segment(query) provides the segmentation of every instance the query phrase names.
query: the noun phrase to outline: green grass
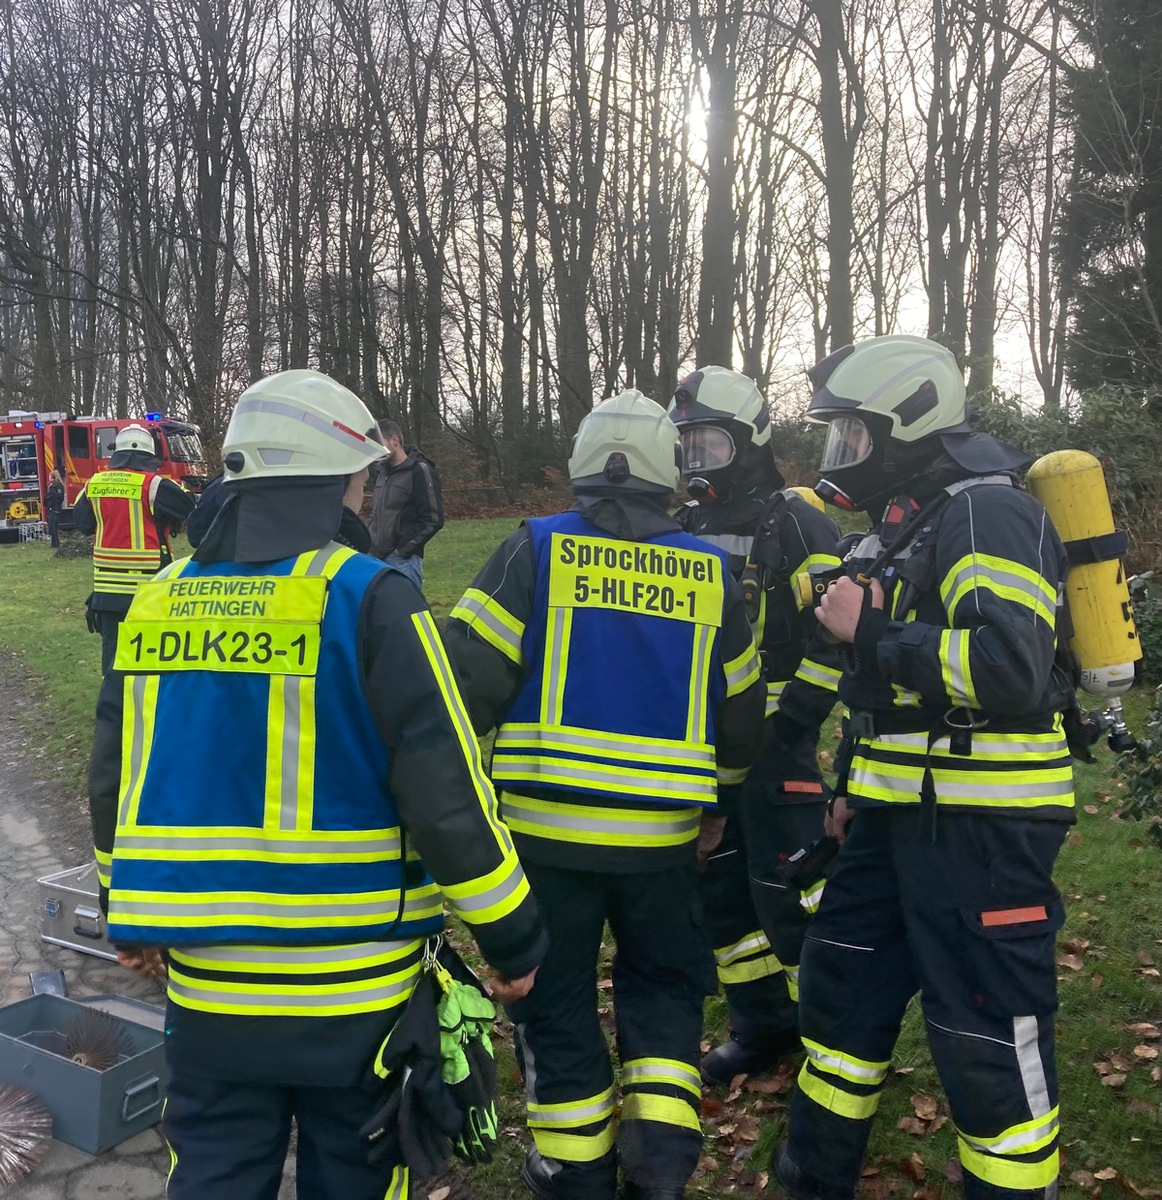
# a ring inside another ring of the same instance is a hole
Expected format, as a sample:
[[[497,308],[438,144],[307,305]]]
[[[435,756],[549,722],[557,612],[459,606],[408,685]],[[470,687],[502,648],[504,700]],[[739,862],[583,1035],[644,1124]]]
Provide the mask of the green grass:
[[[1162,1019],[1162,986],[1154,972],[1162,962],[1162,857],[1148,845],[1139,826],[1116,818],[1120,790],[1111,777],[1112,756],[1102,747],[1097,765],[1078,768],[1079,820],[1060,858],[1056,879],[1067,902],[1068,920],[1059,942],[1061,954],[1076,953],[1080,968],[1060,967],[1061,1009],[1058,1024],[1058,1063],[1061,1082],[1065,1194],[1079,1196],[1103,1184],[1080,1186],[1069,1182],[1074,1173],[1115,1168],[1119,1177],[1105,1187],[1109,1195],[1162,1188],[1160,1087],[1150,1073],[1162,1060],[1137,1059],[1132,1051],[1143,1039],[1120,1026]],[[84,600],[90,590],[91,564],[87,559],[59,560],[44,545],[0,546],[0,650],[17,654],[33,674],[34,692],[15,715],[23,722],[28,744],[43,749],[66,783],[81,794],[99,672],[99,638],[85,632]],[[896,1128],[900,1119],[913,1116],[912,1096],[924,1093],[940,1098],[940,1113],[946,1113],[915,1007],[909,1014],[895,1059],[896,1069],[885,1091],[871,1145],[869,1195],[911,1196],[921,1187],[928,1200],[961,1194],[945,1175],[945,1165],[956,1156],[952,1124],[918,1137]],[[787,1095],[745,1092],[722,1108],[708,1104],[707,1155],[691,1190],[702,1197],[754,1192],[781,1132]],[[488,555],[518,523],[510,518],[451,522],[431,544],[425,562],[425,591],[435,613],[443,619]],[[473,1174],[473,1184],[487,1200],[518,1194],[517,1174],[522,1150],[509,1141],[492,1167]],[[521,1093],[511,1054],[501,1049],[502,1126],[522,1135]],[[724,1005],[716,998],[707,1004],[707,1039],[721,1036]],[[1133,694],[1126,705],[1131,727],[1142,728],[1148,698]],[[1120,1089],[1103,1086],[1095,1062],[1127,1078]],[[746,1118],[758,1115],[758,1135],[749,1141]]]

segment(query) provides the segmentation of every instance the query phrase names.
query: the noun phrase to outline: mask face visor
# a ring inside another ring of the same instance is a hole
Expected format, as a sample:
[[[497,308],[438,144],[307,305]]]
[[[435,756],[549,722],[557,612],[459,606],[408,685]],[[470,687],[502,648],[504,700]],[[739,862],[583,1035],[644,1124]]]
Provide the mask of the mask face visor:
[[[683,460],[682,469],[685,474],[702,474],[728,467],[735,460],[736,448],[733,439],[726,430],[714,425],[697,425],[680,430]]]
[[[873,441],[870,429],[860,417],[844,415],[833,418],[828,425],[828,431],[821,464],[821,471],[826,473],[856,465],[867,460],[872,453]]]

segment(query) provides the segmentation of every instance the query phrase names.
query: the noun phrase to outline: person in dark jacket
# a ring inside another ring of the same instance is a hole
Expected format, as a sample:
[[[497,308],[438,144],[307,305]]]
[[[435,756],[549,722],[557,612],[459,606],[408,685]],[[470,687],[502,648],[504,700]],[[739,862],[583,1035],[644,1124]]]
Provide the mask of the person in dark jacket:
[[[81,490],[73,509],[74,524],[81,533],[95,535],[93,552],[94,574],[93,590],[85,603],[89,630],[100,634],[102,641],[102,675],[109,675],[117,644],[118,629],[138,587],[173,559],[169,538],[179,531],[195,505],[195,498],[174,481],[157,473],[160,464],[152,435],[144,426],[134,424],[118,431],[108,468],[94,475]]]
[[[197,506],[189,516],[186,526],[187,538],[191,546],[196,549],[205,537],[228,496],[225,486],[225,473],[219,473],[206,486],[198,498]]]
[[[1055,937],[1064,916],[1051,871],[1074,814],[1072,770],[1061,711],[1076,701],[1056,653],[1068,559],[1044,508],[1016,482],[1030,457],[969,426],[964,381],[952,352],[928,339],[887,335],[838,350],[809,372],[814,389],[807,416],[828,423],[818,494],[847,509],[884,514],[843,560],[846,571],[821,598],[817,618],[845,648],[839,698],[848,710],[828,830],[844,842],[808,933],[801,968],[800,1021],[807,1054],[774,1170],[792,1200],[849,1200],[857,1193],[867,1141],[905,1010],[919,991],[931,1052],[955,1122],[965,1200],[1049,1200],[1058,1194],[1059,1132],[1054,1047],[1056,996]]]
[[[696,499],[677,513],[683,528],[729,553],[733,577],[752,580],[748,613],[763,660],[767,689],[765,746],[743,785],[739,806],[701,882],[713,936],[719,980],[726,995],[731,1032],[729,1040],[709,1052],[700,1064],[704,1083],[727,1086],[737,1075],[762,1073],[799,1047],[797,1011],[799,966],[804,935],[821,894],[822,876],[791,883],[780,872],[788,858],[822,837],[827,794],[816,756],[820,730],[835,704],[840,671],[839,650],[819,637],[810,611],[804,613],[793,584],[800,571],[840,567],[834,550],[840,531],[828,516],[788,489],[772,453],[770,413],[759,387],[745,375],[722,366],[705,366],[681,381],[668,410],[682,437],[687,488]]]
[[[681,531],[667,510],[680,477],[678,432],[660,407],[634,390],[594,407],[581,424],[568,466],[577,504],[568,512],[526,522],[497,549],[451,614],[446,635],[477,733],[497,729],[491,775],[502,788],[501,807],[549,927],[551,946],[532,995],[511,1008],[524,1056],[529,1124],[536,1148],[526,1157],[523,1179],[537,1197],[613,1200],[619,1163],[626,1175],[625,1197],[670,1200],[681,1196],[701,1152],[698,1065],[704,995],[714,982],[711,952],[701,921],[696,864],[713,850],[762,738],[765,689],[740,590],[730,578],[726,553]],[[594,1001],[598,956],[607,919],[618,947],[612,981],[623,1092],[619,1117],[609,1053]]]
[[[406,575],[419,589],[422,585],[424,547],[445,524],[436,469],[429,459],[415,446],[405,447],[400,426],[395,421],[383,420],[379,424],[382,440],[388,452],[385,460],[377,466],[370,523],[373,554]]]
[[[46,495],[46,501],[50,539],[50,543],[53,548],[59,548],[59,526],[61,511],[64,505],[66,493],[64,483],[59,471],[55,469],[51,472]]]
[[[388,1098],[372,1067],[417,983],[427,940],[443,927],[443,900],[463,919],[498,976],[493,985],[504,1000],[527,994],[547,945],[539,914],[496,804],[438,628],[417,590],[368,554],[370,535],[356,514],[369,468],[383,453],[364,404],[343,386],[315,371],[288,371],[257,382],[240,397],[224,439],[227,499],[193,558],[179,561],[137,591],[118,650],[117,674],[102,687],[90,774],[90,800],[99,873],[107,890],[108,930],[125,966],[169,977],[165,1053],[171,1074],[163,1127],[175,1160],[166,1191],[171,1200],[253,1200],[278,1193],[292,1125],[298,1127],[297,1194],[303,1200],[404,1200],[410,1194],[406,1144],[369,1163],[359,1130]],[[205,751],[175,762],[166,730],[176,730]]]

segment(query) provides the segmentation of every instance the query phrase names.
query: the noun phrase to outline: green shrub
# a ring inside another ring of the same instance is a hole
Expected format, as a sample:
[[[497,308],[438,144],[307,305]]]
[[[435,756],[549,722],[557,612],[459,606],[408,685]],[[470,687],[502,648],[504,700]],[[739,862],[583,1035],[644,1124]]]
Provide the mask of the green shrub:
[[[1118,771],[1125,783],[1128,796],[1122,810],[1124,815],[1147,823],[1147,830],[1152,840],[1162,849],[1162,687],[1155,692],[1154,705],[1147,719],[1146,731],[1139,739],[1135,749],[1121,756],[1118,761]]]

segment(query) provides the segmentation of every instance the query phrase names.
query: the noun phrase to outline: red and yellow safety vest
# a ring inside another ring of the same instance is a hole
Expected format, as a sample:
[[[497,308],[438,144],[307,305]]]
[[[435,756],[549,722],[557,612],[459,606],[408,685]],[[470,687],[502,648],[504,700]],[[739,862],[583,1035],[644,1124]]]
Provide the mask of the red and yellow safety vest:
[[[95,592],[133,595],[141,583],[151,578],[172,555],[168,543],[160,533],[148,498],[156,474],[124,470],[112,470],[98,473],[89,480],[85,492],[93,509],[96,525],[93,555]]]

